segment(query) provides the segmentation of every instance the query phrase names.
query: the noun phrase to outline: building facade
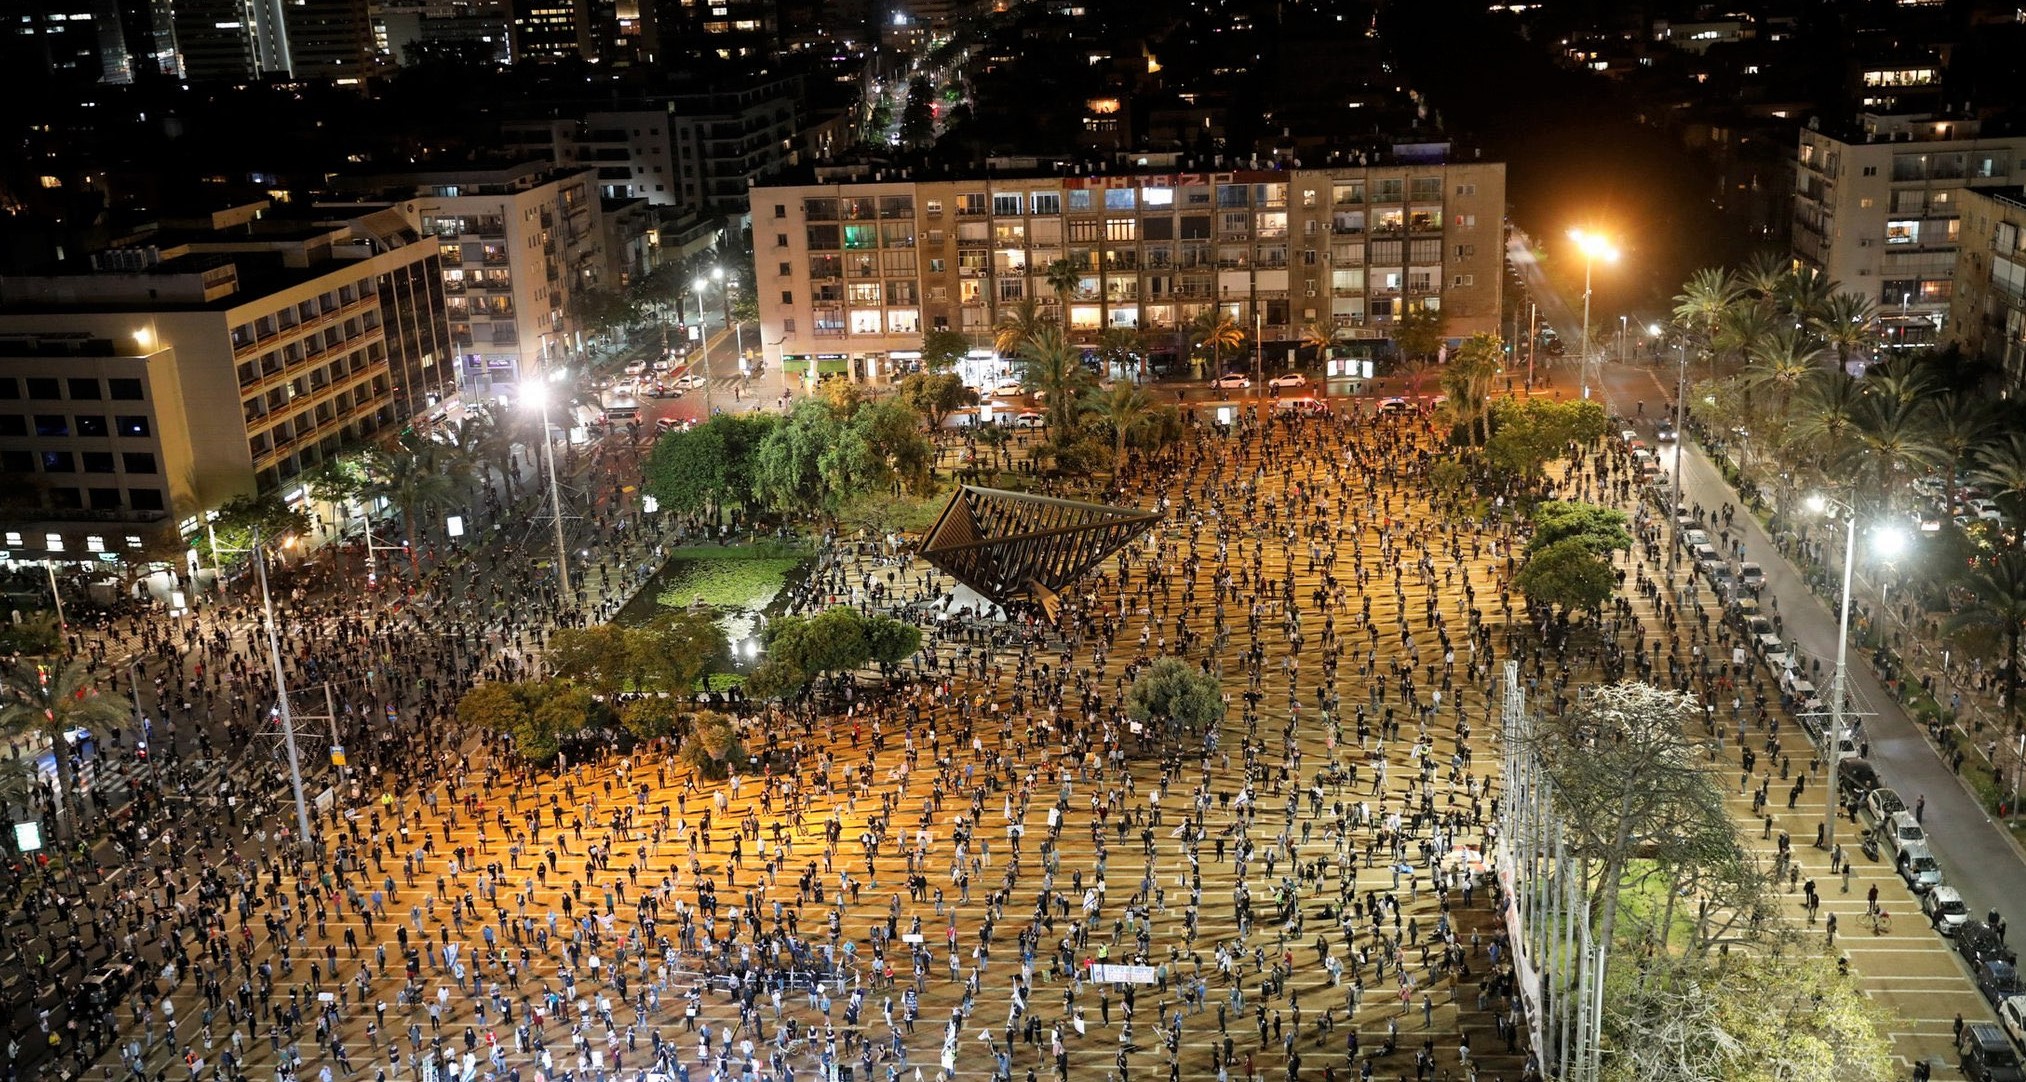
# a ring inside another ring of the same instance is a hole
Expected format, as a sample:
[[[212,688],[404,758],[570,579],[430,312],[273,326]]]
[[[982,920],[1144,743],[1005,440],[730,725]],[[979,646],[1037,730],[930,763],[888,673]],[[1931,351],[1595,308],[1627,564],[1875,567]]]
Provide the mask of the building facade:
[[[303,506],[301,474],[371,438],[426,414],[456,389],[441,295],[432,291],[443,275],[438,243],[385,213],[341,225],[201,237],[165,236],[100,254],[90,272],[0,279],[0,469],[15,500],[0,512],[8,536],[1,547],[18,558],[95,558],[97,553],[140,547],[148,533],[194,533],[206,512],[235,496],[269,492]]]
[[[1400,316],[1419,307],[1445,311],[1451,337],[1499,330],[1505,166],[1473,162],[1136,175],[988,175],[956,180],[875,179],[754,188],[751,197],[759,307],[768,362],[782,361],[790,372],[848,372],[860,379],[884,379],[918,353],[926,330],[953,329],[985,348],[1000,315],[1032,297],[1086,343],[1108,328],[1136,331],[1153,348],[1185,349],[1185,328],[1207,310],[1220,310],[1269,343],[1294,343],[1308,323],[1328,323],[1347,338],[1382,339]],[[1079,274],[1064,306],[1043,274],[1056,260],[1068,260]]]
[[[1841,290],[1859,292],[1879,305],[1885,348],[1916,348],[1937,342],[1954,287],[1962,203],[1970,189],[2015,186],[2026,172],[2026,136],[1986,136],[1976,120],[1916,115],[1865,115],[1856,132],[1840,135],[1811,129],[1800,132],[1791,238],[1796,256],[1838,283]]]
[[[544,360],[562,364],[579,348],[569,302],[575,291],[618,280],[608,261],[595,171],[554,167],[541,161],[501,166],[351,178],[339,186],[393,200],[392,207],[419,232],[440,242],[444,301],[463,391],[476,399],[506,394],[526,375],[539,371]]]
[[[2016,188],[1967,192],[1961,204],[1961,237],[1947,326],[1949,339],[1970,356],[1999,366],[2007,393],[2015,395],[2026,389],[2026,189]]]

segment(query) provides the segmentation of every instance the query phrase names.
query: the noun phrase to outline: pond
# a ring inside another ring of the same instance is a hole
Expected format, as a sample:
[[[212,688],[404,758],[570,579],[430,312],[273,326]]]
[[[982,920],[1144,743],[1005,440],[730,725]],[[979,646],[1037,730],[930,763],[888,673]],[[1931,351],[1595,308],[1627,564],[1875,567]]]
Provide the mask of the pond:
[[[678,550],[615,617],[615,623],[636,627],[666,612],[694,607],[712,611],[737,655],[742,644],[756,633],[762,615],[775,609],[789,585],[807,574],[810,557],[779,545],[765,548],[696,546]]]

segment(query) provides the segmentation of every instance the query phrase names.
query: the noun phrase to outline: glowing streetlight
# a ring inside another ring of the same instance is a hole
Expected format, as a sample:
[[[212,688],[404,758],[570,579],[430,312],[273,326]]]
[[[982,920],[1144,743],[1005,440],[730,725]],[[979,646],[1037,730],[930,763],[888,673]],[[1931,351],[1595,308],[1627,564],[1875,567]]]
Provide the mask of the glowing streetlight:
[[[1830,727],[1825,741],[1828,772],[1824,812],[1823,843],[1825,849],[1834,849],[1839,798],[1838,781],[1847,681],[1847,653],[1852,595],[1852,582],[1858,530],[1855,507],[1819,492],[1806,497],[1805,504],[1811,512],[1822,514],[1834,509],[1843,513],[1846,539],[1840,598],[1838,643],[1831,684]],[[1906,533],[1898,527],[1887,526],[1872,530],[1874,549],[1889,559],[1904,551],[1907,541]]]
[[[568,567],[568,556],[562,518],[559,480],[554,460],[548,406],[550,395],[546,382],[539,379],[533,382],[522,382],[518,391],[522,405],[532,405],[539,410],[541,422],[541,434],[544,462],[548,475],[558,574],[558,582],[563,603],[567,605],[571,590]]]
[[[1582,338],[1582,394],[1587,399],[1590,395],[1589,371],[1592,363],[1590,326],[1592,291],[1592,274],[1594,263],[1600,259],[1608,263],[1615,263],[1620,255],[1618,248],[1602,235],[1579,229],[1571,229],[1568,235],[1584,256],[1585,268],[1585,281]]]

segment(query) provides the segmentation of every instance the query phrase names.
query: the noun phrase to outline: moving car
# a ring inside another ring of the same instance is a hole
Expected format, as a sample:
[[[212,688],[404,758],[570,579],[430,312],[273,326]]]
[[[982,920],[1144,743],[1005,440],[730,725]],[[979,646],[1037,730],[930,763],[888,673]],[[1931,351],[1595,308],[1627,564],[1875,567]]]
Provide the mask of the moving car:
[[[624,368],[625,375],[630,376],[637,376],[646,372],[649,364],[644,360],[637,360],[627,364]]]
[[[1013,423],[1016,427],[1025,428],[1043,428],[1046,423],[1044,415],[1034,411],[1023,411],[1016,416]]]
[[[2026,1077],[2015,1049],[2002,1028],[1989,1022],[1973,1022],[1965,1025],[1957,1042],[1960,1070],[1973,1082],[2019,1082]]]
[[[1663,442],[1673,441],[1677,438],[1677,434],[1671,421],[1661,420],[1656,427],[1656,440]]]
[[[1267,383],[1272,387],[1304,387],[1309,384],[1306,376],[1298,372],[1285,372],[1271,378]]]
[[[675,380],[675,386],[684,389],[693,389],[703,387],[707,381],[702,375],[692,371]]]
[[[100,968],[81,983],[74,997],[74,1010],[89,1017],[97,1017],[110,1014],[116,1009],[126,994],[134,985],[137,971],[133,965],[122,962],[111,962]]]
[[[1017,397],[1025,393],[1023,385],[1017,381],[1010,380],[1001,382],[992,389],[992,395],[1000,397]]]
[[[673,387],[657,384],[647,391],[647,396],[656,399],[674,399],[683,397],[685,391],[679,387]]]
[[[1945,936],[1954,936],[1968,920],[1968,909],[1959,892],[1956,888],[1940,884],[1920,898],[1921,909],[1937,932]]]
[[[1924,842],[1906,844],[1900,851],[1896,860],[1896,868],[1911,890],[1918,894],[1932,890],[1942,885],[1943,877],[1938,862]]]
[[[1955,937],[1957,950],[1972,968],[1987,960],[1994,960],[2016,965],[2017,954],[2005,945],[1994,926],[1984,921],[1966,921],[1958,930]]]
[[[1214,381],[1214,386],[1221,389],[1244,388],[1249,388],[1252,384],[1249,377],[1241,374],[1232,373],[1221,376]]]
[[[2020,994],[2022,990],[2017,970],[2013,964],[2000,961],[1988,960],[1978,964],[1974,969],[1973,977],[1979,991],[1994,1007],[2009,997]]]
[[[1274,404],[1274,412],[1285,414],[1299,414],[1317,416],[1329,414],[1329,409],[1324,403],[1312,398],[1295,398],[1280,401]]]

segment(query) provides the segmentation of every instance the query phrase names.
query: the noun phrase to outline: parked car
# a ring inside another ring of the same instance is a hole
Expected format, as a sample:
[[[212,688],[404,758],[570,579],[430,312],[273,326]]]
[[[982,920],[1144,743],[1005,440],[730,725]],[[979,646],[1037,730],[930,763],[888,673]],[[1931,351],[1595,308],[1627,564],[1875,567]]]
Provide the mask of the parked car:
[[[126,994],[134,985],[137,972],[133,965],[122,962],[112,962],[103,966],[81,982],[73,1001],[75,1011],[89,1017],[98,1017],[110,1014],[117,1008]]]
[[[701,374],[692,371],[675,380],[675,386],[684,389],[692,389],[704,387],[707,381]]]
[[[1943,876],[1938,862],[1924,842],[1908,843],[1900,850],[1895,863],[1900,875],[1915,893],[1925,893],[1942,885]]]
[[[1306,387],[1309,381],[1306,376],[1301,373],[1292,371],[1282,373],[1271,378],[1268,382],[1269,386],[1278,388],[1287,387]]]
[[[1214,382],[1215,387],[1221,389],[1235,389],[1249,388],[1252,384],[1249,376],[1234,373],[1230,373],[1219,377]]]
[[[1999,1005],[1998,1012],[2002,1025],[2015,1043],[2026,1044],[2026,996],[2012,996]]]
[[[1274,408],[1275,413],[1308,415],[1317,416],[1329,414],[1327,405],[1313,398],[1293,398],[1275,403]]]
[[[2026,989],[2022,989],[2018,973],[2014,965],[2003,961],[1987,960],[1975,966],[1973,977],[1979,991],[1995,1007],[2009,997],[2019,994]]]
[[[2016,953],[2005,945],[1994,926],[1982,921],[1971,920],[1964,923],[1958,930],[1955,937],[1957,950],[1972,968],[1987,960],[1994,960],[2016,965],[2017,961]]]
[[[1756,591],[1763,587],[1766,577],[1762,566],[1753,562],[1740,563],[1739,578],[1746,588]]]
[[[1875,822],[1884,822],[1894,815],[1905,810],[1907,806],[1894,789],[1881,786],[1870,793],[1865,799],[1865,809]]]
[[[1044,415],[1034,411],[1023,411],[1016,416],[1013,422],[1016,428],[1041,428],[1045,426],[1046,422]]]
[[[1000,397],[1017,397],[1025,394],[1025,389],[1020,382],[1012,380],[999,382],[992,390],[992,395]]]
[[[648,363],[644,360],[637,360],[627,364],[624,368],[625,375],[630,376],[637,376],[642,374],[647,371]]]
[[[1925,845],[1927,839],[1923,827],[1911,812],[1899,811],[1880,824],[1880,829],[1888,850],[1897,854],[1903,853],[1908,846],[1916,844]]]
[[[2021,1082],[2025,1077],[2017,1053],[2003,1028],[1988,1022],[1973,1022],[1965,1025],[1957,1042],[1960,1069],[1971,1082]]]
[[[1880,786],[1880,778],[1872,764],[1861,758],[1841,761],[1838,768],[1838,783],[1842,794],[1842,803],[1847,809],[1860,806],[1869,794]]]
[[[1920,898],[1921,909],[1937,932],[1946,936],[1954,936],[1968,920],[1969,913],[1959,891],[1953,887],[1940,884]]]
[[[1407,399],[1399,397],[1389,397],[1381,400],[1377,410],[1381,413],[1398,413],[1411,411],[1413,407]]]
[[[674,399],[683,397],[685,391],[681,388],[658,384],[647,390],[647,396],[656,399]]]

